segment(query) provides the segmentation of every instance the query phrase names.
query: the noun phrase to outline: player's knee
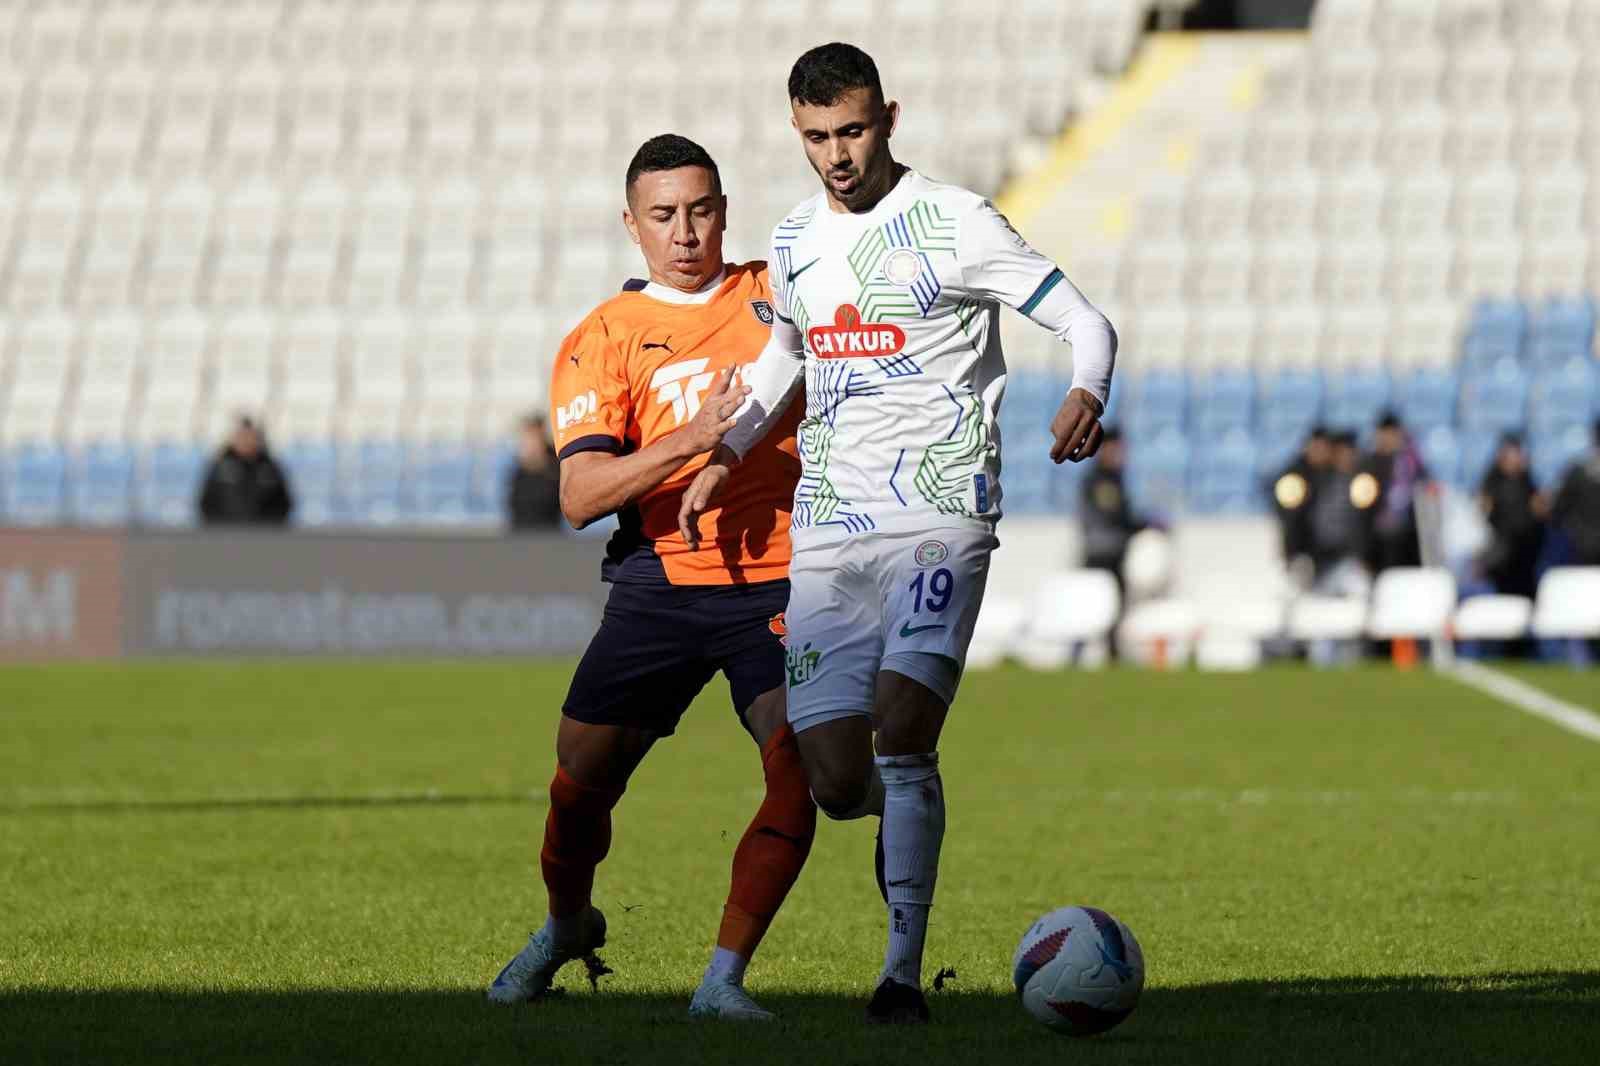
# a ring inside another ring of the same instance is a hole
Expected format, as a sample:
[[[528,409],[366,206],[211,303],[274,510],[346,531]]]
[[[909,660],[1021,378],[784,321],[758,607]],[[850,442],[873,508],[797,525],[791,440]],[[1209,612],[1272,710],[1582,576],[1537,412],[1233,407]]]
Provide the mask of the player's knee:
[[[870,777],[843,773],[822,773],[814,776],[811,781],[811,794],[818,808],[832,820],[850,820],[862,816],[870,790]]]

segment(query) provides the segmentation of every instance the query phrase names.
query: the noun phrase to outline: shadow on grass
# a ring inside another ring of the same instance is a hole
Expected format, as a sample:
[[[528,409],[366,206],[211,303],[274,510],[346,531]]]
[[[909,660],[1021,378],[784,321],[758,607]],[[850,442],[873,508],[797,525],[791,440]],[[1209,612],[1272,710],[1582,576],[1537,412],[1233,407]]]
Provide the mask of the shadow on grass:
[[[0,996],[0,1063],[189,1061],[209,1063],[343,1063],[450,1062],[539,1064],[710,1063],[884,1064],[1085,1062],[1108,1063],[1427,1063],[1589,1063],[1600,1042],[1600,975],[1599,971],[1579,973],[1532,972],[1456,978],[1307,979],[1280,983],[1243,982],[1148,990],[1135,1016],[1110,1034],[1080,1042],[1055,1036],[1028,1019],[1012,997],[947,990],[932,996],[935,1024],[925,1029],[867,1029],[860,998],[759,991],[762,1001],[784,1017],[774,1026],[737,1026],[689,1021],[682,997],[580,992],[509,1010],[492,1008],[471,991],[339,991],[208,993],[145,991],[74,992],[42,990]]]
[[[166,800],[94,800],[0,804],[0,816],[37,815],[103,815],[183,813],[227,813],[256,810],[284,811],[365,808],[443,807],[544,805],[545,797],[533,793],[454,794],[428,791],[424,792],[379,793],[367,795],[248,796]]]

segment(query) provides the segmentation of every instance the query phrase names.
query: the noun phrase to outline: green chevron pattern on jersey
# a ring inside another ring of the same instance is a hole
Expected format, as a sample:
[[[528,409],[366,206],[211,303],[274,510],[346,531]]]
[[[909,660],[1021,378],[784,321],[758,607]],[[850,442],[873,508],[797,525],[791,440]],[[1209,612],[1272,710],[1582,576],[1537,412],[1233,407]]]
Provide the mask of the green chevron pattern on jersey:
[[[969,395],[958,403],[962,412],[961,433],[926,448],[914,477],[914,483],[919,493],[942,514],[967,517],[977,517],[966,502],[973,475],[983,470],[986,462],[996,451],[984,420],[982,404],[978,397]]]
[[[890,319],[922,317],[923,312],[913,294],[905,287],[894,284],[882,277],[879,269],[884,258],[893,247],[908,247],[923,254],[939,252],[953,255],[956,251],[957,223],[928,201],[918,201],[903,214],[864,233],[847,256],[852,271],[861,288],[856,304],[864,321],[879,322]],[[897,231],[896,244],[891,245],[889,235],[891,228]]]
[[[841,500],[827,475],[834,430],[824,419],[808,418],[799,426],[800,452],[812,465],[802,476],[800,485],[801,493],[797,494],[795,512],[796,525],[818,525],[832,520]]]

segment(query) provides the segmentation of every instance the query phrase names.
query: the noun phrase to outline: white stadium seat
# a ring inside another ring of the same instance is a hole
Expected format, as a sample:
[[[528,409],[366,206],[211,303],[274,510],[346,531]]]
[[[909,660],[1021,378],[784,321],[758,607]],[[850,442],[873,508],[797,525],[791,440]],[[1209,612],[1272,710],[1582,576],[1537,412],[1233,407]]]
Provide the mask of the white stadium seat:
[[[1445,568],[1395,567],[1379,573],[1375,584],[1367,629],[1369,635],[1378,639],[1412,638],[1423,639],[1443,635],[1456,605],[1456,584],[1453,576]]]
[[[1176,667],[1187,663],[1201,634],[1200,618],[1193,603],[1180,599],[1153,599],[1134,604],[1124,615],[1117,628],[1117,643],[1120,654],[1134,662],[1157,667]]]
[[[1555,567],[1545,572],[1539,583],[1531,627],[1536,636],[1548,638],[1600,638],[1600,567]]]
[[[1367,603],[1361,598],[1308,595],[1294,599],[1289,608],[1286,628],[1289,636],[1297,641],[1346,641],[1356,639],[1363,634],[1367,618]]]
[[[996,595],[985,596],[968,651],[967,664],[968,669],[989,669],[999,665],[1007,657],[1015,653],[1028,625],[1028,612],[1026,603],[1021,598]]]
[[[1030,617],[1025,630],[1015,644],[1015,653],[1022,662],[1037,669],[1059,668],[1071,662],[1083,644],[1104,644],[1116,622],[1121,609],[1121,594],[1114,575],[1105,570],[1081,569],[1049,574],[1041,579],[1029,605]],[[1099,660],[1105,659],[1103,646],[1099,651]]]
[[[1451,634],[1457,640],[1511,640],[1520,638],[1528,632],[1533,612],[1533,601],[1521,596],[1492,594],[1474,596],[1462,601],[1455,611],[1451,624]]]

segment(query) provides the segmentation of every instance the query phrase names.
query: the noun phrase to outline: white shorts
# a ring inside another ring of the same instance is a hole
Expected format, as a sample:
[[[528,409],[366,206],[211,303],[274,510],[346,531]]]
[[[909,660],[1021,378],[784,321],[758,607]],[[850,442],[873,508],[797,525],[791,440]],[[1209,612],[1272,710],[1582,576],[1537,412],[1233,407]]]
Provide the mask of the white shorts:
[[[948,527],[916,533],[864,535],[826,548],[796,549],[790,569],[790,596],[787,609],[788,719],[796,733],[834,719],[873,714],[876,678],[881,669],[889,669],[922,683],[951,703],[981,606],[991,552],[999,543],[991,531]]]

